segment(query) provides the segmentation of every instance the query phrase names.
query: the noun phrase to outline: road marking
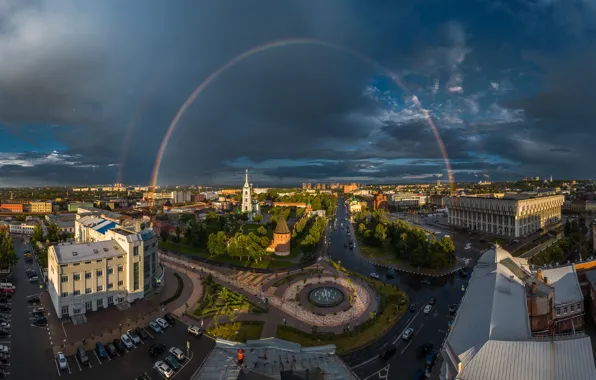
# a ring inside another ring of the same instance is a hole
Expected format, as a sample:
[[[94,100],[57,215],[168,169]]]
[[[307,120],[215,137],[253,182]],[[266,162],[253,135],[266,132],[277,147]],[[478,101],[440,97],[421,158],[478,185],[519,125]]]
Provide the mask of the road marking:
[[[61,325],[62,323],[63,332],[64,330],[65,337],[68,337],[66,331],[64,327],[64,323],[62,321]]]
[[[61,376],[61,372],[58,365],[58,361],[57,359],[53,360],[55,361],[56,368],[59,376]]]
[[[387,379],[389,374],[390,365],[388,363],[388,365],[374,373],[363,379],[363,380],[367,380],[372,378],[372,377],[376,375],[380,379]],[[386,371],[385,375],[380,373],[384,371]]]
[[[69,363],[68,364],[68,360],[66,360],[66,364],[70,375],[71,374],[72,374]]]
[[[372,358],[365,361],[356,365],[351,367],[352,370],[356,369],[369,363],[379,358],[378,354],[377,356],[373,357]]]
[[[407,349],[412,342],[412,340],[410,340],[410,341],[404,348],[400,353],[401,356]]]
[[[142,328],[147,334],[147,335],[153,339],[155,339],[153,335],[148,332],[147,329],[143,328]]]
[[[445,334],[449,332],[445,331],[439,329],[438,331],[442,333],[446,333]]]
[[[75,360],[80,370],[81,372],[82,370],[81,366],[77,357],[75,355]]]
[[[101,365],[102,363],[95,350],[93,350],[93,352],[99,363]]]
[[[407,325],[395,339],[392,344],[396,344],[401,336],[402,336],[404,331],[409,328],[409,327],[417,317],[423,309],[423,307],[422,306],[419,310],[410,321]]]

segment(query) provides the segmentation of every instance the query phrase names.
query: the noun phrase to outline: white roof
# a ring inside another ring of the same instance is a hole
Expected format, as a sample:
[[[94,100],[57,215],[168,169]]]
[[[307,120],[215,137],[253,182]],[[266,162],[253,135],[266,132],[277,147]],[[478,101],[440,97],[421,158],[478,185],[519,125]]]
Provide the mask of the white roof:
[[[511,256],[508,252],[499,247],[488,250],[483,254],[473,272],[468,288],[448,337],[449,343],[464,367],[489,339],[502,340],[528,340],[531,335],[527,309],[525,286],[523,282],[518,278],[505,266],[499,262]]]
[[[457,380],[498,380],[513,379],[536,380],[596,380],[596,374],[590,339],[590,337],[575,339],[548,341],[526,341],[518,342],[491,340],[482,347],[474,359],[457,376]]]
[[[118,244],[115,240],[109,240],[97,242],[75,244],[63,243],[50,247],[55,250],[57,260],[59,264],[66,264],[90,260],[107,258],[122,255],[126,253]]]
[[[555,305],[560,305],[583,301],[583,296],[575,268],[573,264],[569,264],[564,266],[542,270],[542,277],[548,279],[548,284],[555,287]]]

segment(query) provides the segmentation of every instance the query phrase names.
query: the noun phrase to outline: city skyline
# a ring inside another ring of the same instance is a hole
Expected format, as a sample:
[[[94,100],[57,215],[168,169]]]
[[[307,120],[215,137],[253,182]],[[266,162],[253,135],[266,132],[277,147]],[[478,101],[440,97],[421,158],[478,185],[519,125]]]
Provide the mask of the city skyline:
[[[76,7],[44,1],[16,3],[0,8],[1,18],[8,27],[0,33],[0,50],[15,58],[2,64],[0,80],[7,94],[0,106],[0,186],[76,185],[90,183],[150,183],[157,162],[162,163],[156,176],[158,185],[181,183],[235,184],[235,171],[250,166],[256,184],[280,186],[320,181],[386,183],[448,181],[446,162],[450,163],[456,181],[512,180],[528,175],[591,178],[593,109],[578,105],[592,101],[596,69],[589,63],[596,54],[592,34],[596,11],[583,1],[520,2],[438,2],[421,6],[390,4],[384,5],[306,2],[300,5],[271,4],[229,9],[219,5],[182,7],[174,4],[147,3],[83,2]],[[174,116],[197,88],[197,95],[173,123]],[[204,17],[226,21],[210,23]],[[128,19],[140,20],[133,28]],[[152,40],[150,46],[137,41]]]

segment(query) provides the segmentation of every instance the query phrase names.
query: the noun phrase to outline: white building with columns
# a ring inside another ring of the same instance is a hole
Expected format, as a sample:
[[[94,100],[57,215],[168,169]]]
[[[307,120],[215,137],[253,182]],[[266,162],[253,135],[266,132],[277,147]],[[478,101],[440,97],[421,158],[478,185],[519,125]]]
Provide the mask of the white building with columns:
[[[546,226],[561,222],[561,209],[564,199],[564,195],[557,195],[536,197],[507,195],[501,198],[481,196],[449,197],[445,199],[445,205],[448,210],[448,221],[450,225],[467,228],[472,230],[510,237],[520,237],[528,235]]]

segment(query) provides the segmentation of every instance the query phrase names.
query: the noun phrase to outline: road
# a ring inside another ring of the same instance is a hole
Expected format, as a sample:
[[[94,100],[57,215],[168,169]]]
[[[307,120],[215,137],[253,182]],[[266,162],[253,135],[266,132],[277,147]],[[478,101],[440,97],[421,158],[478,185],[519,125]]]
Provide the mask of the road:
[[[343,246],[354,240],[354,229],[347,221],[347,212],[340,196],[336,216],[338,220],[337,229],[329,228],[327,240],[330,244],[327,250],[329,256],[336,261],[341,261],[342,266],[367,276],[374,272],[380,275],[383,282],[397,285],[406,292],[416,307],[414,312],[407,311],[397,324],[383,337],[364,349],[341,357],[363,379],[385,378],[392,379],[411,379],[417,370],[424,368],[425,358],[416,358],[416,347],[426,343],[432,343],[435,348],[439,348],[446,335],[450,318],[448,309],[450,304],[459,304],[463,295],[462,286],[467,287],[468,278],[463,279],[457,274],[438,278],[426,277],[398,272],[395,279],[386,278],[387,270],[364,261],[357,256],[358,244],[354,248],[355,252]],[[476,263],[480,254],[488,245],[467,236],[462,236],[449,232],[455,243],[457,256],[471,258],[472,265]],[[386,361],[379,359],[377,355],[391,344],[396,344],[397,354]],[[436,297],[436,305],[428,316],[421,310],[431,297]],[[404,342],[401,338],[401,333],[408,327],[414,328],[415,334],[409,342]],[[465,250],[464,247],[469,241],[474,249]],[[431,283],[426,285],[422,283],[423,278]],[[346,227],[351,229],[348,237]],[[377,373],[384,368],[388,370]]]

